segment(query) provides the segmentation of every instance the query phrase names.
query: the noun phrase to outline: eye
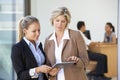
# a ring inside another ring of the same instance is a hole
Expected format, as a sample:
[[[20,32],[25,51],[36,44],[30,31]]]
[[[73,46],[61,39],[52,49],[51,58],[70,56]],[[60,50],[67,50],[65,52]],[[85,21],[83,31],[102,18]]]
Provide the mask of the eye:
[[[35,33],[37,31],[33,30],[35,31],[31,31]]]
[[[40,32],[40,30],[37,31]]]
[[[59,20],[56,20],[56,22],[59,22]]]
[[[62,21],[62,23],[65,23],[65,21]]]

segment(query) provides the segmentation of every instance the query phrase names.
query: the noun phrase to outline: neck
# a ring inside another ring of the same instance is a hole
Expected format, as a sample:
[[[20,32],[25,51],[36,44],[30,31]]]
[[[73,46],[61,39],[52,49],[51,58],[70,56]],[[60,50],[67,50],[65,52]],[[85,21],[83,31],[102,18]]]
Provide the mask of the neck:
[[[81,30],[79,31],[83,32],[85,31]]]
[[[35,46],[36,48],[36,44],[35,41],[29,41]]]
[[[58,46],[59,46],[59,45],[64,33],[64,31],[57,31],[56,34],[56,38]]]
[[[107,33],[107,35],[109,35],[113,32],[109,31],[105,33]]]
[[[64,33],[64,31],[57,31],[56,34],[56,38],[62,38],[62,37]]]

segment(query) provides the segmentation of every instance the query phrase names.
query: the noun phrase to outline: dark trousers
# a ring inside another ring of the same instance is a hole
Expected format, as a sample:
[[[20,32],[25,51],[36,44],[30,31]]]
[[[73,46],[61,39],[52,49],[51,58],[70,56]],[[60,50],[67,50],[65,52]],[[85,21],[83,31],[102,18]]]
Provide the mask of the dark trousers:
[[[95,52],[88,51],[88,55],[89,59],[93,61],[97,61],[97,64],[95,69],[94,72],[99,75],[106,73],[107,73],[107,56],[103,54],[99,53],[93,53]]]

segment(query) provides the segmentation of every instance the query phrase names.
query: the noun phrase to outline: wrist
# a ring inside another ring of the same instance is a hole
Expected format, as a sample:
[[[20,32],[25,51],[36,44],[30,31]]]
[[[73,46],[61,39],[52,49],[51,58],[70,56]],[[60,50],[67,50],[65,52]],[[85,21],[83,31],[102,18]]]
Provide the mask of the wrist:
[[[29,70],[29,74],[31,77],[32,78],[38,78],[38,75],[35,70],[37,68],[33,68]]]
[[[39,67],[36,67],[35,70],[36,73],[40,73],[41,71]]]

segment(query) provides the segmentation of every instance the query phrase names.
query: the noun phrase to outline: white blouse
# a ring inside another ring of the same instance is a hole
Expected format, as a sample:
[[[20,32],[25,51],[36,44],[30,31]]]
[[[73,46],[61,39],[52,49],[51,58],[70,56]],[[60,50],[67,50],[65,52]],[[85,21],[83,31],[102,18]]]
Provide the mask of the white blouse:
[[[49,40],[54,40],[55,44],[55,55],[56,63],[61,63],[62,61],[62,56],[61,58],[62,54],[62,53],[64,41],[65,39],[69,39],[67,40],[71,39],[69,38],[69,34],[68,29],[65,29],[63,36],[59,44],[59,47],[57,44],[56,36],[55,35],[55,31],[53,34],[50,38]],[[57,76],[57,80],[65,80],[64,69],[63,68],[58,72]]]

